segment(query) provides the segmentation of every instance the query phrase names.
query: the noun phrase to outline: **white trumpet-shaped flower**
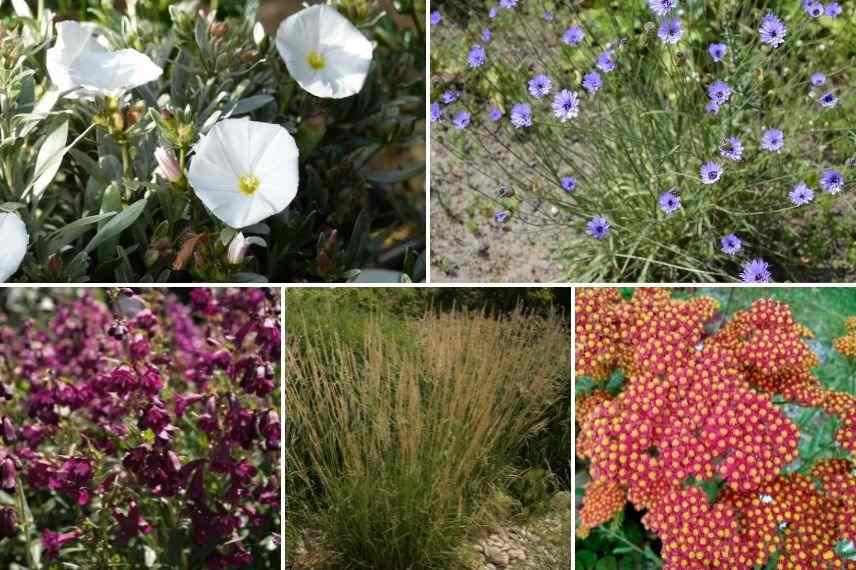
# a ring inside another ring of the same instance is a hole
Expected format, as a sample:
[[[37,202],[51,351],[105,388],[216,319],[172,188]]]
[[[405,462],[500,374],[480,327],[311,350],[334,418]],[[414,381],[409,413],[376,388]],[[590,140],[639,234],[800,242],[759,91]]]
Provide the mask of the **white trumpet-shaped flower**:
[[[283,127],[273,124],[240,119],[227,119],[218,123],[200,140],[188,171],[188,181],[203,204],[219,219],[233,228],[241,228],[255,224],[285,209],[296,196],[298,187],[298,148],[294,139]]]
[[[325,98],[344,98],[358,93],[363,87],[372,59],[373,45],[364,35],[333,7],[322,4],[304,9],[285,19],[279,26],[276,41],[277,48],[287,67],[289,72],[302,88],[315,96]]]
[[[0,282],[5,282],[17,271],[27,251],[29,238],[26,225],[18,215],[13,213],[0,212],[0,249]]]
[[[47,69],[52,81],[60,92],[73,91],[67,95],[73,97],[98,95],[115,96],[127,90],[155,80],[161,76],[163,70],[144,54],[131,48],[111,52],[105,39],[97,34],[98,28],[94,24],[65,21],[56,24],[57,30],[57,39],[53,47],[47,51],[46,62]]]

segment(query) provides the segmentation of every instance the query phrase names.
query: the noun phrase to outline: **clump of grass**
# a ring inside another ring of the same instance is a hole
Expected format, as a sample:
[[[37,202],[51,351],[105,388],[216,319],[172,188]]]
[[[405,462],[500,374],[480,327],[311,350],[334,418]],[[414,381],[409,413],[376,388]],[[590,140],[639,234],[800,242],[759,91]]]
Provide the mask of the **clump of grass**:
[[[286,394],[288,421],[287,460],[291,473],[291,512],[322,529],[330,546],[340,554],[341,568],[426,569],[449,568],[479,499],[489,493],[504,465],[524,441],[544,428],[563,393],[561,382],[567,370],[569,345],[559,319],[529,317],[521,310],[499,320],[477,313],[430,314],[410,326],[413,343],[391,342],[369,321],[361,350],[356,351],[335,336],[311,337],[309,321],[304,321],[301,342],[287,352],[288,387]]]

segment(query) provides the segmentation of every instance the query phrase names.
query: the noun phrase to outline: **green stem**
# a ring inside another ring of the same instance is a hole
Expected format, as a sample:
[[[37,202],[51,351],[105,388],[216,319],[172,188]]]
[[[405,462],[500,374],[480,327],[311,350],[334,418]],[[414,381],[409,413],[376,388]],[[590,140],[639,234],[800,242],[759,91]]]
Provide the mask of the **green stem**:
[[[125,141],[120,144],[123,167],[123,173],[125,178],[133,178],[131,168],[132,170],[129,147],[127,141]]]
[[[30,512],[23,489],[22,482],[20,476],[16,476],[16,493],[17,497],[19,514],[23,531],[28,567],[33,570],[41,570],[41,565],[37,563],[33,557],[31,544],[30,523]]]

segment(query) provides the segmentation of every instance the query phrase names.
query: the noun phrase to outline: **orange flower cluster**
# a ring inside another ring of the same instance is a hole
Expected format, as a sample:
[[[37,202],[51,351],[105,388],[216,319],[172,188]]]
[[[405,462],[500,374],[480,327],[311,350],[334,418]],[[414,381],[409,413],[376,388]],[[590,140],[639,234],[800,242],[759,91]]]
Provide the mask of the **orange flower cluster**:
[[[760,300],[715,331],[717,302],[709,299],[674,300],[667,289],[638,289],[630,301],[623,301],[616,290],[579,290],[576,297],[576,374],[602,380],[619,369],[627,376],[622,392],[613,398],[598,390],[578,402],[577,456],[591,461],[590,472],[594,480],[581,508],[581,531],[607,521],[622,508],[625,496],[638,509],[649,510],[642,521],[661,537],[667,569],[750,568],[765,561],[775,549],[783,548],[780,568],[851,568],[833,553],[837,539],[852,534],[853,514],[844,504],[856,503],[856,478],[839,465],[816,469],[815,479],[835,481],[834,490],[817,491],[811,479],[797,475],[781,476],[783,468],[798,457],[799,431],[770,399],[774,393],[803,405],[818,406],[845,419],[837,437],[844,448],[854,450],[854,397],[825,390],[811,370],[819,361],[804,341],[812,332],[795,322],[787,306],[770,300]],[[719,477],[727,485],[718,502],[712,505],[694,483]]]
[[[850,358],[856,358],[856,316],[846,318],[845,324],[846,332],[845,336],[839,338],[834,341],[834,345],[837,351],[843,355]]]

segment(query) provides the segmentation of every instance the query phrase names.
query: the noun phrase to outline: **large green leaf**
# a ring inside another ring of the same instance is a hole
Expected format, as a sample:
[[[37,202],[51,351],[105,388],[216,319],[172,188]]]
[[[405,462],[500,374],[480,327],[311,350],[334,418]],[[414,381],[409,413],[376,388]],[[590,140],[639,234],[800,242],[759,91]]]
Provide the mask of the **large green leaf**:
[[[142,213],[148,201],[144,198],[132,204],[117,214],[99,230],[86,247],[85,252],[91,252],[100,245],[113,238],[118,238],[120,234],[134,223]]]
[[[67,150],[66,145],[68,134],[68,121],[64,121],[61,125],[54,130],[44,141],[40,149],[37,157],[34,175],[33,192],[34,196],[39,197],[53,180],[59,169],[63,158]]]

